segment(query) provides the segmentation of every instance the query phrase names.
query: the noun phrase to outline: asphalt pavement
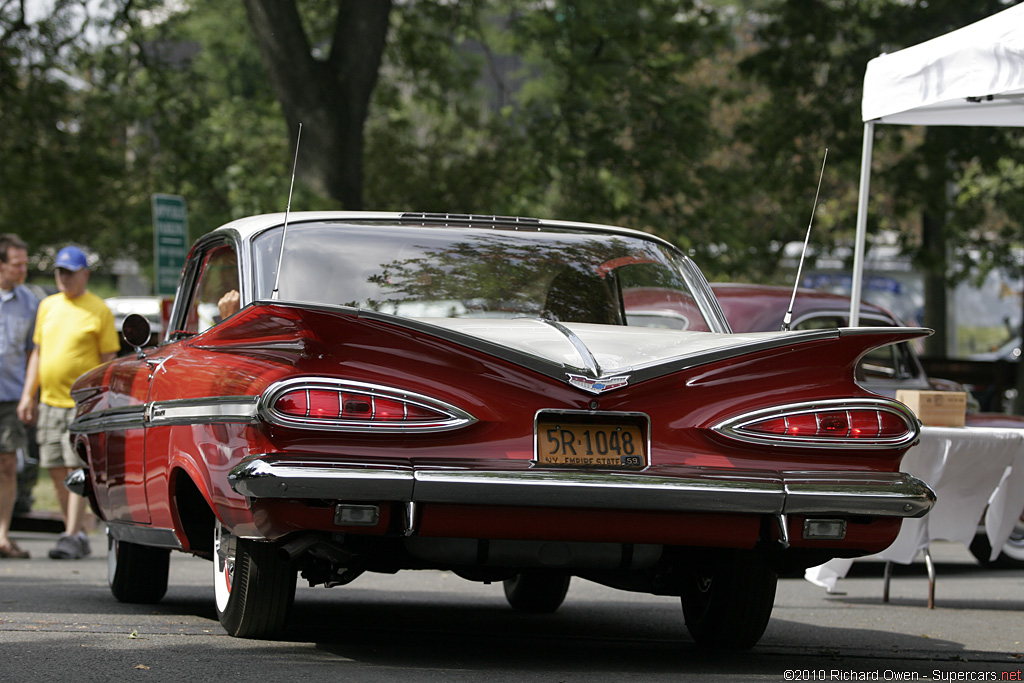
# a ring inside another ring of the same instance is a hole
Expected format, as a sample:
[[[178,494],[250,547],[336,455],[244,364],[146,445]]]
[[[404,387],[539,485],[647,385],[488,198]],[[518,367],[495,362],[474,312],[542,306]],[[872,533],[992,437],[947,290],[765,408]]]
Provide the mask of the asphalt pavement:
[[[287,681],[301,679],[360,681],[637,681],[1008,680],[1024,680],[1024,570],[989,570],[979,567],[962,545],[941,543],[932,545],[938,574],[935,609],[927,608],[928,584],[923,563],[896,568],[888,603],[882,603],[882,564],[859,562],[834,596],[798,577],[781,578],[772,620],[760,644],[749,652],[724,655],[700,651],[687,636],[677,599],[614,591],[575,579],[565,603],[555,615],[522,615],[508,609],[500,585],[473,584],[445,572],[403,572],[396,575],[364,575],[348,586],[329,589],[300,586],[287,637],[273,642],[235,639],[224,634],[214,614],[210,562],[179,554],[172,555],[170,589],[158,605],[125,605],[113,600],[106,583],[106,547],[101,533],[92,536],[93,555],[80,561],[53,561],[46,556],[56,537],[49,533],[15,532],[14,539],[33,554],[31,560],[0,560],[0,681],[235,680]]]

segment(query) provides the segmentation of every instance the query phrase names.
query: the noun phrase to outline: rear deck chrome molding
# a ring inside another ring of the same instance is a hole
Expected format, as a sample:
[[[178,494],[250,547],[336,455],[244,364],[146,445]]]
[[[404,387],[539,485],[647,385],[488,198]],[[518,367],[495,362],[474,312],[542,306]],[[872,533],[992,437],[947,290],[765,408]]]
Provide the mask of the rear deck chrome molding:
[[[595,356],[579,336],[569,328],[556,321],[545,319],[541,319],[542,322],[556,330],[568,340],[580,357],[584,367],[591,377],[600,377],[602,373],[600,366]]]
[[[355,501],[390,501],[498,506],[549,507],[782,515],[787,514],[836,514],[891,517],[920,517],[927,513],[935,501],[934,493],[921,481],[905,473],[819,472],[789,472],[775,473],[697,468],[682,476],[665,476],[654,473],[596,472],[549,470],[489,471],[431,468],[371,468],[358,464],[336,464],[267,455],[250,458],[233,469],[227,479],[235,492],[251,498],[308,498]]]

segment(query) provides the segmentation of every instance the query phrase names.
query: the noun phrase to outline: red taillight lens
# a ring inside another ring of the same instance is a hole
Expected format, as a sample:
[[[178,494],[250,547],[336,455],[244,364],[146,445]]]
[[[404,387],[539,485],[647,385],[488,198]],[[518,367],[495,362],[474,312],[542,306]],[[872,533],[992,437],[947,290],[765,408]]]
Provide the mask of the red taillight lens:
[[[312,389],[308,391],[309,409],[308,416],[315,418],[334,418],[340,416],[340,405],[338,392],[334,391]]]
[[[432,397],[389,386],[324,377],[286,379],[272,385],[259,397],[258,416],[269,424],[298,429],[346,433],[429,433],[458,429],[477,421],[475,417],[458,407]]]
[[[420,404],[371,394],[363,394],[330,389],[301,388],[288,391],[277,398],[273,408],[280,413],[289,417],[308,418],[314,420],[331,420],[343,422],[379,423],[428,423],[448,420],[450,416],[443,412]]]
[[[894,414],[886,412],[879,412],[879,436],[884,438],[897,437],[906,432],[907,427],[901,418]]]
[[[788,428],[787,419],[782,417],[763,420],[749,425],[745,429],[760,433],[782,435],[786,434]]]
[[[879,436],[879,415],[889,415],[878,411],[862,411],[851,411],[850,428],[850,435],[855,438],[875,438]],[[906,429],[906,425],[902,424],[900,426],[902,430]],[[897,422],[901,422],[897,417],[891,416]]]
[[[375,419],[389,421],[404,420],[406,416],[405,413],[405,404],[399,401],[381,398],[375,399],[375,406],[374,415]]]
[[[818,421],[818,435],[844,437],[850,433],[849,417],[847,411],[836,411],[834,412],[821,413],[817,415]]]
[[[280,397],[275,404],[275,409],[282,413],[290,416],[305,417],[308,413],[309,402],[307,392],[304,390],[290,392]]]
[[[900,403],[885,398],[861,398],[857,399],[832,399],[783,405],[735,416],[716,425],[711,429],[727,437],[757,445],[817,448],[886,449],[912,444],[919,435],[918,423],[914,416]]]
[[[908,432],[908,426],[904,420],[897,415],[884,410],[866,409],[852,409],[809,412],[783,416],[770,417],[743,425],[742,431],[765,435],[796,437],[851,439],[882,439],[898,438]]]
[[[786,418],[787,426],[786,434],[794,436],[813,436],[817,434],[818,430],[818,420],[814,414],[803,414],[791,416]]]
[[[366,395],[339,392],[343,408],[342,413],[342,417],[349,419],[367,420],[373,418],[373,397]]]

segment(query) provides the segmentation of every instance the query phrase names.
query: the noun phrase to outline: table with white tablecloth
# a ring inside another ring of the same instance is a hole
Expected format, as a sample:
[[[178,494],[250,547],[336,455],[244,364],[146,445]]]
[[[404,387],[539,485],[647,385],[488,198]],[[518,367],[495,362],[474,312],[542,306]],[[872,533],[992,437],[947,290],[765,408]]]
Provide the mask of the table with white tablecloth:
[[[936,501],[931,511],[922,518],[904,520],[898,537],[887,549],[869,558],[910,565],[921,551],[926,551],[933,540],[957,541],[970,546],[984,515],[984,527],[992,548],[992,559],[996,558],[1024,509],[1024,429],[993,427],[988,428],[974,427],[951,428],[922,426],[920,442],[908,451],[900,469],[926,482],[936,492]],[[845,576],[855,560],[837,559],[806,571],[805,578],[832,591],[838,579]]]

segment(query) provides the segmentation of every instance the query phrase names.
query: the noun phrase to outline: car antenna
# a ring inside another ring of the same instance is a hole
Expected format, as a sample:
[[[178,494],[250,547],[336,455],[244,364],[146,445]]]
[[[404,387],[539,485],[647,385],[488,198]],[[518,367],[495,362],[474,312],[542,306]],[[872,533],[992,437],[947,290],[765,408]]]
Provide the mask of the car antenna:
[[[271,298],[275,300],[279,299],[279,285],[283,259],[288,222],[296,172],[299,147],[301,139],[302,123],[299,121],[294,156],[289,191],[284,220],[281,245],[280,248],[274,287],[272,293]]]
[[[826,160],[827,160],[828,148],[825,149],[822,165],[809,223],[802,251],[800,257],[799,263],[790,303],[781,326],[781,331],[789,331],[797,290],[799,286],[802,270],[808,246],[817,204],[820,192]]]

